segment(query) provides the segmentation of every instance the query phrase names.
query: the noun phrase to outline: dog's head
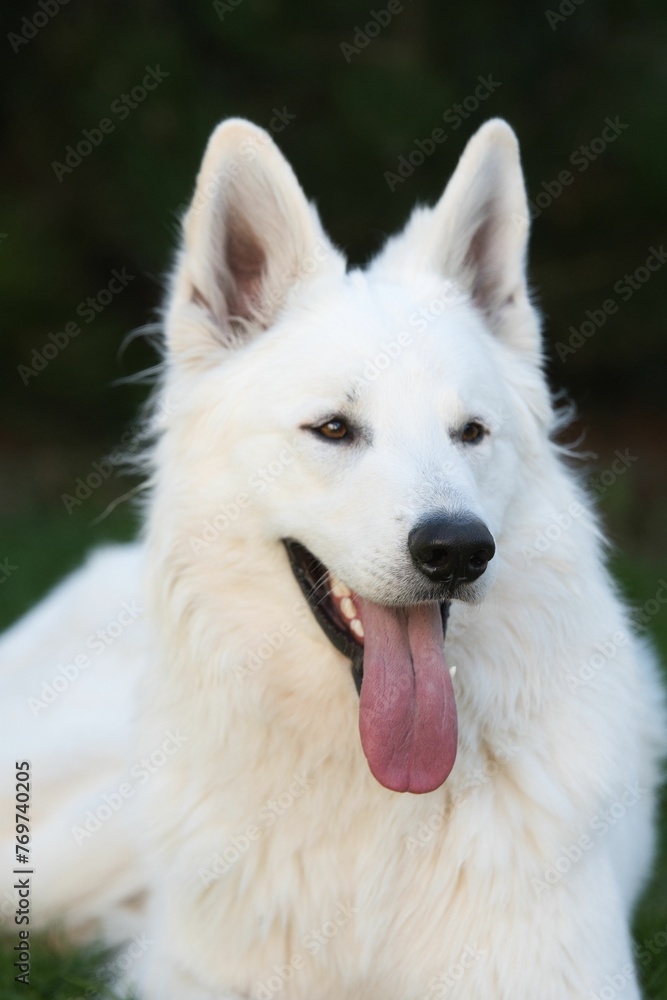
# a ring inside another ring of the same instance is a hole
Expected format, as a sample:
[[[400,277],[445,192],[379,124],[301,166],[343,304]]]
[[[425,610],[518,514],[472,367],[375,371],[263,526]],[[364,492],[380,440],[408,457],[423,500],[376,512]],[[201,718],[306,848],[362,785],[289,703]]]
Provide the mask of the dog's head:
[[[418,209],[405,229],[365,271],[347,271],[343,257],[330,243],[287,162],[265,132],[241,120],[220,124],[210,140],[184,227],[184,242],[173,281],[167,327],[171,383],[184,398],[189,432],[181,447],[182,479],[228,515],[243,511],[236,528],[254,532],[290,566],[329,640],[352,661],[361,695],[361,738],[372,771],[387,788],[427,792],[444,782],[455,760],[457,733],[452,683],[443,652],[443,631],[451,601],[481,602],[493,583],[513,500],[550,417],[550,404],[540,368],[539,326],[524,280],[528,211],[515,135],[504,121],[489,121],[473,137],[440,201],[432,210]]]

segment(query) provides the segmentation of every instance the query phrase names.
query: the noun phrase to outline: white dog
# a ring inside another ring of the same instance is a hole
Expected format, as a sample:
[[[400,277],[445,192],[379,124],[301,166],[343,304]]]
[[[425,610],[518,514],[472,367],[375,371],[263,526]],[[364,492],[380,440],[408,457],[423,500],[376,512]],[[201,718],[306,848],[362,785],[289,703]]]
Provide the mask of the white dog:
[[[7,635],[2,646],[6,755],[31,762],[33,920],[135,939],[123,962],[144,1000],[438,1000],[579,1000],[638,997],[628,916],[651,866],[654,797],[663,745],[662,697],[654,658],[633,632],[604,564],[604,546],[591,505],[549,437],[558,425],[542,370],[539,322],[525,280],[528,210],[515,136],[506,123],[491,120],[474,135],[436,208],[419,210],[366,270],[347,271],[283,157],[265,131],[232,119],[217,127],[206,150],[172,280],[165,323],[165,366],[154,414],[158,432],[149,453],[150,499],[143,543],[103,550]],[[4,913],[17,902],[9,882]]]

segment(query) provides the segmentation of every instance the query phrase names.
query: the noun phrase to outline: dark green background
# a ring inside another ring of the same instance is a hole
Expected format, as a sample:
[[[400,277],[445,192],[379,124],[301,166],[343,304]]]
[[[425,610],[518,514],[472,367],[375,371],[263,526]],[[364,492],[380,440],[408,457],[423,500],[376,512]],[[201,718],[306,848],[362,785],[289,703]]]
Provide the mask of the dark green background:
[[[600,134],[606,117],[618,116],[628,127],[538,219],[533,236],[532,273],[552,344],[610,295],[614,282],[640,265],[665,236],[667,13],[664,3],[596,3],[586,0],[552,29],[541,5],[519,15],[489,2],[457,5],[412,0],[349,64],[340,50],[370,18],[371,3],[243,0],[220,18],[212,4],[151,0],[140,3],[71,0],[15,54],[7,39],[1,61],[5,102],[4,177],[1,231],[3,318],[6,324],[2,395],[26,440],[113,433],[131,411],[131,393],[108,390],[109,380],[145,364],[145,353],[136,345],[116,359],[123,334],[151,318],[174,243],[178,208],[188,199],[205,138],[218,119],[235,113],[267,126],[276,107],[296,116],[277,138],[335,238],[359,262],[404,220],[414,203],[436,199],[468,136],[486,117],[503,115],[520,136],[530,197],[567,167],[571,153]],[[575,392],[583,406],[663,408],[665,352],[660,294],[665,275],[652,278],[567,364],[553,363],[553,381]],[[78,303],[107,283],[111,269],[124,266],[138,278],[44,373],[24,387],[15,370],[48,335],[73,317]],[[146,65],[158,65],[170,75],[59,184],[50,165],[109,113],[110,103],[142,80]],[[502,85],[463,123],[409,179],[392,193],[382,175],[441,123],[444,112],[473,93],[479,74]],[[7,32],[17,31],[36,5],[5,2]]]
[[[154,319],[176,239],[178,214],[188,199],[205,140],[217,120],[234,113],[268,126],[276,108],[295,116],[277,137],[334,238],[359,263],[404,221],[415,202],[436,200],[468,136],[489,116],[504,115],[519,134],[531,200],[568,167],[575,179],[535,220],[530,275],[545,317],[552,383],[574,395],[604,471],[617,448],[633,447],[641,455],[623,487],[625,514],[618,522],[618,539],[650,554],[667,540],[659,498],[664,489],[666,356],[661,304],[662,270],[623,303],[613,291],[614,284],[640,265],[665,236],[667,9],[662,2],[636,4],[559,1],[571,14],[556,22],[539,3],[519,14],[490,2],[452,6],[432,0],[411,0],[359,53],[342,53],[385,3],[234,0],[218,13],[212,3],[151,0],[141,3],[70,0],[28,42],[13,44],[39,6],[8,1],[0,67],[4,99],[3,185],[0,212],[0,288],[4,331],[0,395],[5,412],[0,437],[0,515],[12,516],[56,497],[55,515],[64,513],[59,495],[89,470],[89,462],[116,443],[146,389],[112,383],[155,362],[145,338],[125,339],[130,332]],[[18,368],[76,316],[77,305],[107,285],[113,268],[126,269],[135,279],[39,374],[23,384]],[[554,349],[610,296],[620,309],[574,354],[561,362]],[[448,137],[393,193],[383,176],[438,126]],[[59,183],[52,165],[106,116],[115,129]],[[169,75],[123,122],[108,110],[114,101],[140,83],[148,65]],[[607,116],[629,126],[582,173],[570,164],[572,153],[600,135]],[[457,130],[443,123],[443,114],[473,93],[480,75],[501,84]]]
[[[155,319],[176,238],[178,214],[189,198],[205,139],[219,118],[240,114],[268,127],[277,108],[295,116],[277,137],[335,241],[361,263],[405,220],[413,204],[437,199],[469,135],[489,116],[505,116],[519,134],[531,200],[567,168],[575,179],[534,221],[530,275],[545,319],[551,381],[577,400],[581,421],[565,437],[572,441],[587,427],[581,447],[595,478],[610,468],[617,449],[635,456],[630,468],[600,495],[601,513],[616,548],[613,561],[629,599],[638,606],[653,599],[667,573],[666,463],[667,445],[666,343],[662,303],[667,265],[623,303],[612,287],[665,241],[667,6],[662,2],[555,2],[513,8],[487,1],[456,5],[434,0],[412,0],[357,54],[342,51],[387,3],[283,0],[234,0],[222,5],[222,17],[210,2],[71,0],[15,52],[8,33],[19,34],[40,6],[5,0],[0,75],[4,97],[0,221],[0,293],[3,325],[0,376],[0,557],[12,569],[0,572],[0,626],[18,615],[99,537],[127,537],[135,528],[131,502],[120,503],[98,524],[97,517],[136,483],[111,479],[68,514],[61,497],[119,442],[147,388],[141,384],[112,384],[156,363],[149,341],[129,334]],[[107,285],[113,268],[134,274],[132,282],[26,386],[17,369],[76,317],[77,305]],[[665,858],[639,919],[638,938],[649,939],[667,925],[667,865]],[[575,354],[559,360],[555,345],[611,297],[620,308]],[[393,193],[383,177],[437,127],[448,137]],[[51,165],[108,116],[115,129],[59,183]],[[569,162],[576,150],[600,135],[608,116],[628,126],[583,173]],[[169,76],[121,121],[111,104],[141,82],[148,66],[158,66]],[[457,130],[443,123],[443,115],[474,92],[481,75],[501,84]],[[664,950],[645,969],[651,997],[666,997]],[[660,608],[648,625],[667,648],[667,609]],[[557,21],[545,13],[560,8],[573,12]]]

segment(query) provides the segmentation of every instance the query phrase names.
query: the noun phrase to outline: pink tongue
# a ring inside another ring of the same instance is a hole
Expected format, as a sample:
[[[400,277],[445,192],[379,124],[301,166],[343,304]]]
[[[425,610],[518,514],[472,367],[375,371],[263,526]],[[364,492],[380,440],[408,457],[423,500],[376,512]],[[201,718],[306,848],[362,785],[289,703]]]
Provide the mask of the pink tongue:
[[[356,598],[364,630],[363,679],[360,700],[360,732],[363,749],[373,774],[379,782],[390,790],[423,793],[435,790],[446,780],[454,764],[457,748],[457,715],[452,681],[444,656],[444,641],[440,607],[434,604],[397,608],[385,607]]]

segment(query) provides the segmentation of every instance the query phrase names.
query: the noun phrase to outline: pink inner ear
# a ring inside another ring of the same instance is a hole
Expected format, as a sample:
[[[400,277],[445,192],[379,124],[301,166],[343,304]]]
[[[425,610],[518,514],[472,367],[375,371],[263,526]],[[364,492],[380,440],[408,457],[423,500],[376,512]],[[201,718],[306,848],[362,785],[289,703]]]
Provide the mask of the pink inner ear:
[[[462,265],[472,276],[471,294],[474,301],[483,312],[488,313],[496,306],[499,295],[498,283],[503,262],[497,259],[496,239],[498,223],[491,213],[491,206],[488,206],[486,215],[478,226],[471,239]]]
[[[227,228],[224,252],[228,271],[231,279],[227,303],[228,315],[250,320],[260,317],[262,309],[261,294],[263,280],[266,273],[266,255],[258,238],[240,218],[230,213],[227,220]]]

